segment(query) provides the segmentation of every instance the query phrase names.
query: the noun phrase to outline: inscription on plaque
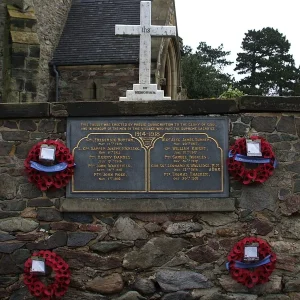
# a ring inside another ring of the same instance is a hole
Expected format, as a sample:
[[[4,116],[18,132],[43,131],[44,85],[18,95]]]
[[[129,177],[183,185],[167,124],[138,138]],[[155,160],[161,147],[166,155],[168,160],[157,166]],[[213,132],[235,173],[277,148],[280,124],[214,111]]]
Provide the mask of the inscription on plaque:
[[[228,180],[226,168],[226,154],[228,150],[228,118],[180,117],[148,117],[134,118],[110,118],[68,119],[68,145],[74,156],[76,164],[75,173],[67,189],[67,196],[71,197],[148,198],[181,197],[228,197]]]

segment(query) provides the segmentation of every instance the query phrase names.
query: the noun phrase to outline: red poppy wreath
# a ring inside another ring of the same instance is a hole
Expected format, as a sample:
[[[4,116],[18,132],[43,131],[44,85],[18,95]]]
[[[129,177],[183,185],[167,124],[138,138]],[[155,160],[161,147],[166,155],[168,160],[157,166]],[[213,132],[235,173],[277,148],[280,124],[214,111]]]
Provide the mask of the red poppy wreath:
[[[32,147],[24,163],[26,172],[28,176],[29,181],[36,185],[40,190],[44,191],[50,188],[54,188],[58,189],[63,187],[67,185],[72,176],[74,172],[74,165],[75,167],[74,159],[70,151],[62,142],[55,140],[47,140],[38,143]],[[53,165],[49,166],[41,164],[43,163],[40,159],[41,145],[52,146],[55,151],[55,157]]]
[[[25,263],[24,268],[24,282],[27,287],[32,295],[39,299],[43,300],[60,299],[67,291],[70,281],[71,274],[68,265],[60,256],[53,252],[46,250],[41,250],[41,251],[33,253],[33,256],[38,257],[44,258],[45,262],[45,265],[50,267],[55,273],[55,278],[53,283],[49,285],[45,285],[39,278],[38,274],[31,273],[32,259],[33,258],[29,258]]]
[[[263,138],[258,136],[251,136],[250,138],[252,141],[259,140],[261,141],[261,149],[262,157],[247,157],[246,144],[246,138],[240,138],[235,141],[234,145],[231,146],[229,150],[229,156],[227,160],[228,170],[230,175],[235,179],[242,182],[244,184],[258,183],[262,183],[266,181],[273,173],[276,163],[275,155],[270,144]],[[245,167],[245,163],[253,163],[259,165],[255,168],[251,169]]]
[[[228,262],[226,266],[230,273],[233,279],[249,288],[251,288],[258,284],[262,284],[269,281],[269,277],[272,273],[275,268],[276,258],[276,254],[271,252],[271,248],[268,243],[264,240],[259,238],[251,237],[247,237],[235,244],[228,256]],[[244,256],[244,250],[246,245],[250,245],[253,244],[258,244],[258,251],[259,261],[247,263],[243,262]]]

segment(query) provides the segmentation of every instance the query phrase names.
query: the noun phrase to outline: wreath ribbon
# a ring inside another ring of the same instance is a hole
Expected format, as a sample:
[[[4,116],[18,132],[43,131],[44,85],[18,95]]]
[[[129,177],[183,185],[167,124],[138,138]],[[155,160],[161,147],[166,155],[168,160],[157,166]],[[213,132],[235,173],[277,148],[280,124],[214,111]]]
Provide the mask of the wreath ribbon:
[[[269,163],[273,163],[274,167],[278,166],[277,165],[277,161],[275,159],[274,162],[269,158],[254,157],[250,157],[245,155],[239,154],[233,155],[231,149],[228,154],[229,159],[230,158],[234,158],[235,161],[243,162],[247,163],[262,164]]]
[[[251,263],[244,263],[240,261],[233,261],[235,262],[234,267],[238,268],[247,269],[255,268],[269,263],[271,262],[271,255],[268,255],[268,256],[261,260],[257,262]],[[230,263],[228,262],[227,261],[226,266],[227,270],[230,270]]]
[[[30,161],[30,164],[31,168],[32,168],[39,171],[50,173],[55,172],[59,172],[65,170],[68,166],[68,164],[64,162],[51,166],[48,166],[42,165],[36,162],[32,161]]]

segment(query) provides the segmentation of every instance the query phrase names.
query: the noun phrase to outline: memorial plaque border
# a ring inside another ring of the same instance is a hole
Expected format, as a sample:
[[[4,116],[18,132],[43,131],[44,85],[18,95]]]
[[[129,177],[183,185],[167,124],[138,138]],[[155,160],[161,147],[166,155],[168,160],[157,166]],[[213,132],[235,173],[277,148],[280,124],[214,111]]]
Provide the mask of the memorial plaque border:
[[[184,199],[193,198],[228,197],[229,195],[228,179],[226,161],[226,155],[228,147],[228,117],[215,117],[193,116],[177,117],[179,116],[159,116],[155,117],[125,117],[111,118],[107,117],[91,118],[68,118],[67,135],[69,138],[70,134],[70,127],[73,120],[84,122],[91,122],[96,120],[101,121],[114,120],[112,121],[130,120],[143,121],[147,120],[164,121],[177,120],[186,121],[198,119],[199,121],[204,120],[211,120],[209,121],[217,120],[222,123],[224,127],[222,131],[224,135],[221,147],[219,147],[219,143],[215,140],[216,143],[223,153],[222,166],[223,164],[222,180],[223,190],[222,192],[210,191],[193,191],[189,190],[185,191],[166,191],[168,192],[154,191],[147,192],[141,191],[108,191],[110,192],[102,191],[98,192],[94,191],[89,192],[85,191],[78,193],[71,190],[71,183],[67,188],[67,198],[75,197],[78,198],[87,198],[110,199],[130,198],[145,199],[160,199],[169,198]],[[210,138],[212,138],[203,132],[194,134],[205,134]],[[189,135],[193,133],[185,133]],[[149,167],[147,172],[150,172]],[[175,134],[174,132],[169,134]],[[182,132],[178,134],[183,134]]]
[[[95,212],[110,213],[110,212],[117,213],[148,213],[152,212],[154,213],[173,212],[177,213],[190,212],[230,212],[235,211],[235,198],[172,198],[150,199],[118,199],[96,198],[68,198],[64,199],[61,199],[60,211],[67,212],[91,213]]]

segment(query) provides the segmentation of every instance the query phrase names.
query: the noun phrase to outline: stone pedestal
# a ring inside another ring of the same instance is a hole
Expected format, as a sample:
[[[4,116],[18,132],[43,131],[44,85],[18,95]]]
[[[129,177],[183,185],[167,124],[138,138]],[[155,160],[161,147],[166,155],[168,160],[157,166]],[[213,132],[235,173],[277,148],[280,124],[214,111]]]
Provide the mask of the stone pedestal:
[[[120,97],[120,101],[146,101],[165,100],[171,100],[170,96],[169,98],[164,96],[164,91],[162,90],[158,90],[156,84],[134,84],[133,86],[133,90],[127,90],[126,93],[126,97]]]

